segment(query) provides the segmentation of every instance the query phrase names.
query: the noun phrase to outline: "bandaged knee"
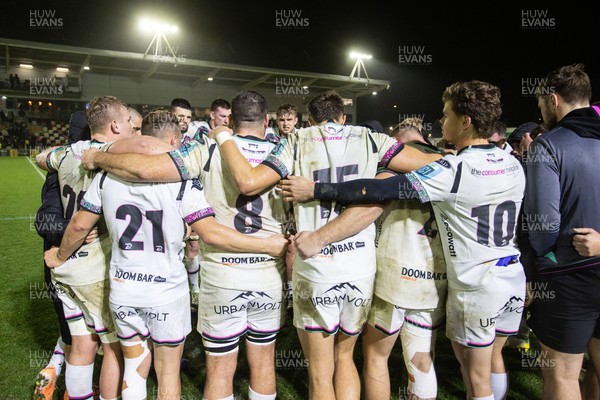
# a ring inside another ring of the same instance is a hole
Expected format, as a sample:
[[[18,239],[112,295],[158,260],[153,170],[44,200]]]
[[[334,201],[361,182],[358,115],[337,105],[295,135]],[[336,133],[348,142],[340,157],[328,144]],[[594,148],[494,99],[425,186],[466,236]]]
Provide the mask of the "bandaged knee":
[[[142,341],[121,341],[124,359],[124,371],[122,389],[122,397],[124,400],[131,399],[142,399],[146,398],[146,381],[147,377],[143,377],[139,374],[138,369],[143,362],[150,354],[147,342],[147,340]]]
[[[409,375],[408,390],[416,396],[423,398],[435,398],[437,395],[437,380],[433,363],[433,357],[432,355],[430,369],[425,372],[420,370],[413,364],[412,360],[416,353],[423,353],[432,354],[432,340],[431,333],[421,336],[414,333],[403,327],[400,334],[405,364]]]

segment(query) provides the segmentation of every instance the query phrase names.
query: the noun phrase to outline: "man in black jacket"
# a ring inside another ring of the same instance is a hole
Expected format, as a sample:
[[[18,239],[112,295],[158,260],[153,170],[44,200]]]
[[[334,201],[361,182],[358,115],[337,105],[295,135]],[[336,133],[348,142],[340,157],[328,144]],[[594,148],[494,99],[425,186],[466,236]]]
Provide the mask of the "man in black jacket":
[[[579,398],[580,392],[578,380],[584,353],[589,350],[593,360],[600,360],[600,290],[600,256],[582,256],[573,244],[574,234],[577,228],[586,227],[600,231],[600,216],[596,210],[600,201],[600,172],[596,166],[600,153],[600,119],[594,109],[590,107],[591,89],[590,79],[583,69],[583,64],[559,67],[544,79],[537,93],[538,103],[544,122],[549,131],[538,137],[531,144],[527,158],[527,183],[525,207],[530,243],[537,257],[536,274],[531,285],[531,316],[528,323],[542,345],[541,359],[540,363],[544,379],[544,398],[568,399]]]

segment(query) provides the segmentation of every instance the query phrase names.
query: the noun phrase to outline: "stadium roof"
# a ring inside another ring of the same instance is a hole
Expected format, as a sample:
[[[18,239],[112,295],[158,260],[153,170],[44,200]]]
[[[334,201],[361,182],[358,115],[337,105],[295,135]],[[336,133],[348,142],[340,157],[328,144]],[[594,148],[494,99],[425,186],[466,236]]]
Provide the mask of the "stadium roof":
[[[150,77],[167,80],[175,80],[194,86],[205,84],[210,76],[215,82],[235,86],[242,90],[252,89],[256,90],[265,89],[275,90],[281,79],[289,79],[310,87],[312,91],[322,91],[333,89],[345,97],[358,97],[389,88],[391,82],[386,80],[368,79],[337,75],[260,67],[162,56],[158,58],[151,54],[146,54],[79,47],[0,38],[0,45],[4,47],[4,51],[0,51],[0,59],[8,71],[18,67],[22,63],[31,63],[46,69],[54,69],[59,66],[68,67],[71,75],[84,73],[84,67],[88,65],[92,73],[124,76],[142,82]]]

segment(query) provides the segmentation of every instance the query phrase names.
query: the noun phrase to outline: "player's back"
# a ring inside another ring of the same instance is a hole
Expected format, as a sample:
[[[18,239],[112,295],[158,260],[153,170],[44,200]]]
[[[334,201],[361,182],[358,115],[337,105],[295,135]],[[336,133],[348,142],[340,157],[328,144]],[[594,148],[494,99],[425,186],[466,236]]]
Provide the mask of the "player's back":
[[[271,168],[275,168],[283,177],[286,173],[303,176],[313,181],[336,183],[362,178],[373,178],[379,165],[384,166],[403,148],[395,139],[383,134],[370,132],[367,128],[332,123],[301,129],[280,142],[272,154],[265,161]],[[313,282],[339,282],[365,278],[375,273],[375,230],[373,224],[362,231],[341,241],[330,244],[323,248],[319,254],[306,260],[295,259],[294,272]],[[294,214],[298,231],[315,231],[339,215],[343,205],[332,202],[309,201],[294,204]]]
[[[432,309],[443,303],[447,285],[446,268],[439,230],[431,204],[420,202],[416,192],[399,188],[400,192],[408,193],[406,198],[389,202],[376,222],[377,226],[376,246],[377,250],[377,273],[375,283],[375,294],[392,304],[411,309]],[[428,153],[440,153],[439,149],[429,145],[417,143],[406,144]],[[391,171],[384,171],[388,173],[397,174]]]
[[[443,168],[453,169],[453,181],[447,183],[452,187],[445,201],[433,201],[433,206],[437,217],[447,261],[449,283],[453,282],[460,285],[477,286],[483,281],[486,268],[477,266],[499,259],[519,254],[515,232],[518,214],[522,204],[525,186],[524,171],[519,161],[513,156],[494,146],[473,146],[463,149],[457,156],[447,156],[437,162]],[[426,176],[428,172],[421,169],[420,176]],[[431,173],[426,180],[435,176]]]
[[[77,142],[68,146],[62,146],[52,151],[47,158],[49,169],[58,171],[59,182],[61,193],[61,200],[63,207],[64,217],[70,220],[79,208],[79,204],[97,171],[89,171],[84,169],[81,162],[82,153],[92,147],[101,147],[104,143],[88,140]]]
[[[279,192],[274,187],[256,195],[248,196],[241,194],[226,163],[221,157],[218,149],[214,149],[200,176],[204,184],[207,201],[213,208],[218,222],[241,233],[262,238],[277,234],[283,234],[285,224],[289,218],[290,208],[283,200]],[[239,278],[251,274],[247,278],[264,287],[275,280],[283,273],[283,263],[281,259],[276,260],[267,254],[241,253],[229,253],[200,242],[201,279],[205,276],[202,269],[206,272],[213,269],[218,270],[218,274],[206,273],[206,279],[210,280],[217,276],[223,277],[223,274],[231,275],[231,281],[222,280],[214,284],[223,285],[224,281],[243,289],[248,283]],[[236,143],[240,151],[252,166],[259,165],[274,147],[274,143],[252,136],[233,135],[233,139]],[[273,263],[277,264],[279,276],[274,275]],[[207,139],[209,151],[215,142]],[[228,270],[223,271],[223,264]]]
[[[88,171],[83,168],[81,160],[82,153],[91,147],[100,148],[104,143],[89,140],[77,142],[68,146],[63,146],[55,149],[48,155],[47,162],[49,168],[58,172],[59,183],[64,216],[69,221],[79,209],[81,201],[93,179],[96,173],[95,171]],[[54,278],[61,282],[72,285],[83,285],[98,282],[108,277],[108,259],[110,255],[110,240],[107,234],[102,232],[100,227],[100,238],[92,243],[84,244],[59,268],[53,270]]]
[[[296,134],[289,137],[294,153],[294,165],[292,174],[303,176],[311,180],[326,183],[337,183],[357,179],[374,177],[381,162],[385,165],[396,153],[400,146],[393,138],[383,134],[370,132],[367,128],[356,126],[329,123],[297,130]],[[342,206],[332,203],[313,201],[295,205],[296,219],[299,231],[306,230],[316,230],[338,215]]]
[[[112,302],[131,306],[157,306],[168,303],[187,291],[187,275],[183,263],[183,241],[186,231],[184,220],[191,213],[197,216],[212,215],[212,211],[204,200],[199,207],[189,199],[195,189],[202,193],[202,185],[198,180],[173,183],[133,183],[124,181],[112,175],[104,173],[90,189],[98,192],[112,243],[112,255],[110,265],[111,289],[110,297]],[[91,199],[97,199],[91,191]],[[98,203],[98,199],[91,202]]]

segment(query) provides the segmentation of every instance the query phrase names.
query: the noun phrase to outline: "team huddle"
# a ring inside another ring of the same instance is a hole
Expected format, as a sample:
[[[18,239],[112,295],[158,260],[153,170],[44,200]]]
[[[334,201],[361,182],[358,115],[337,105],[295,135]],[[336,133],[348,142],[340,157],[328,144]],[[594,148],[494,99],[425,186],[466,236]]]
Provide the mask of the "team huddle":
[[[526,278],[516,234],[525,196],[525,170],[517,158],[487,141],[501,115],[500,89],[484,81],[455,82],[443,91],[442,137],[454,146],[457,152],[446,152],[422,140],[402,141],[364,126],[346,125],[342,96],[331,90],[318,95],[307,104],[310,127],[290,130],[282,137],[267,133],[268,107],[264,96],[254,91],[241,91],[231,102],[231,123],[194,126],[175,110],[157,109],[143,117],[139,136],[126,104],[111,96],[95,97],[86,111],[92,139],[49,150],[37,156],[38,165],[57,173],[65,219],[71,219],[59,246],[46,251],[45,260],[61,298],[72,341],[66,360],[66,385],[69,399],[91,399],[94,358],[101,342],[103,353],[99,390],[102,399],[144,399],[150,368],[156,369],[159,399],[181,398],[180,365],[185,339],[192,329],[190,289],[197,297],[198,329],[206,356],[206,379],[202,392],[205,399],[234,399],[233,384],[241,337],[246,339],[245,351],[250,371],[248,399],[276,399],[275,347],[277,334],[285,323],[286,308],[293,307],[293,323],[308,363],[309,399],[389,399],[391,390],[387,361],[400,335],[411,398],[428,399],[438,396],[434,357],[436,330],[444,322],[467,389],[467,399],[504,399],[508,390],[508,376],[501,353],[508,337],[517,333],[526,302]],[[361,336],[365,361],[361,378],[354,361],[355,344]]]

